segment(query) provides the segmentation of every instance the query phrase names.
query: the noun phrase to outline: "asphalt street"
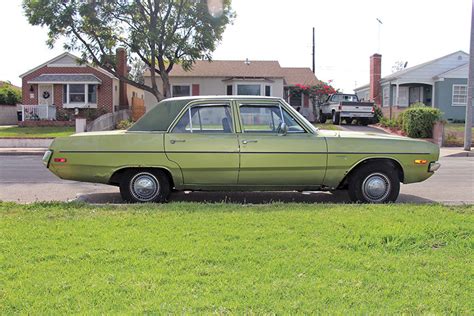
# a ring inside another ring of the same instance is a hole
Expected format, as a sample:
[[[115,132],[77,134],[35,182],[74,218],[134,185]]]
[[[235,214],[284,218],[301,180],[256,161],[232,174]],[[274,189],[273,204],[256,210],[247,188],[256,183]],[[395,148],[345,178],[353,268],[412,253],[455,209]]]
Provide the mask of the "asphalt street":
[[[75,199],[91,203],[121,203],[118,188],[106,185],[83,183],[61,180],[49,172],[43,165],[41,161],[41,156],[0,156],[0,200],[27,203],[37,201],[69,201]],[[447,156],[440,159],[442,166],[440,170],[428,180],[421,183],[402,185],[400,197],[397,202],[404,203],[425,203],[438,202],[450,204],[474,204],[474,157],[451,157]],[[323,192],[185,192],[172,193],[170,201],[185,201],[243,203],[250,203],[257,204],[275,201],[288,202],[319,203],[345,203],[349,202],[346,192],[337,192],[333,193]]]

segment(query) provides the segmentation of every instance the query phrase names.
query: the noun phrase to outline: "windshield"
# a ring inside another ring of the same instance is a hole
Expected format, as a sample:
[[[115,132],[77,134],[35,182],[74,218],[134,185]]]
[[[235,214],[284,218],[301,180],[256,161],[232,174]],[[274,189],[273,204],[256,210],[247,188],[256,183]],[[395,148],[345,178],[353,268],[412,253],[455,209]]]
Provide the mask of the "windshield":
[[[340,102],[344,101],[349,102],[358,102],[358,99],[356,95],[344,94],[335,94],[337,95],[333,95],[331,99],[332,102]]]

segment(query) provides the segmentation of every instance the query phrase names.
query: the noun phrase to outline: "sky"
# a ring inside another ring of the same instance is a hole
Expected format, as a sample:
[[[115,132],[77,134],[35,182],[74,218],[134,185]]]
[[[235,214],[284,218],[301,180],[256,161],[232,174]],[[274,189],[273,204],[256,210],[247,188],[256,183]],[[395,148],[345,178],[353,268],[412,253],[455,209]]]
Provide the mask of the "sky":
[[[278,60],[283,67],[312,67],[312,27],[316,28],[316,75],[319,79],[332,82],[333,86],[347,92],[352,92],[353,88],[369,82],[369,57],[376,52],[382,54],[382,76],[390,74],[395,61],[407,62],[409,67],[461,50],[469,53],[471,0],[312,0],[233,0],[232,5],[237,16],[233,24],[227,27],[222,40],[213,55],[213,59],[248,60]],[[60,42],[54,49],[49,49],[45,43],[47,38],[47,29],[29,25],[23,14],[20,0],[1,0],[0,5],[0,29],[2,34],[0,44],[0,80],[8,80],[17,85],[22,85],[19,75],[60,54],[63,50]],[[381,25],[377,22],[377,18],[383,21]]]

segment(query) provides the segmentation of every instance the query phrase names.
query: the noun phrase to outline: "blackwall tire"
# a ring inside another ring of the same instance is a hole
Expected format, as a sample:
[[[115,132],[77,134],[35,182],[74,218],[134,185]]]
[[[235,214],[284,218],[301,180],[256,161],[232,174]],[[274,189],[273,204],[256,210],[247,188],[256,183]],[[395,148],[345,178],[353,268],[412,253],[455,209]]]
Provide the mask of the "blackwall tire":
[[[362,165],[354,171],[349,180],[348,190],[349,196],[352,202],[361,203],[388,203],[395,202],[398,197],[400,188],[400,182],[397,171],[391,163],[385,162],[373,162]]]
[[[167,201],[170,193],[170,182],[167,176],[164,172],[157,170],[139,169],[137,170],[129,170],[125,172],[121,178],[120,185],[120,192],[123,200],[130,203],[162,203]]]

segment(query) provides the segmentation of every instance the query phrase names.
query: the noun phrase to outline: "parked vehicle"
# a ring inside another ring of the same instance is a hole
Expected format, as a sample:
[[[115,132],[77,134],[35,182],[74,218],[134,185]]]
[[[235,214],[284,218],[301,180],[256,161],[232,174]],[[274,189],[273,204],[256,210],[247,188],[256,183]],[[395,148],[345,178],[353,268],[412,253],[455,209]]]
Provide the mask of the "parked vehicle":
[[[382,134],[318,130],[287,103],[278,98],[230,96],[173,98],[162,101],[126,131],[116,131],[81,133],[63,138],[56,138],[42,159],[51,172],[63,179],[114,185],[119,187],[124,200],[130,202],[166,202],[171,190],[216,190],[220,191],[271,190],[348,190],[352,201],[382,203],[396,201],[401,183],[420,182],[430,177],[438,168],[439,147],[424,141]]]
[[[337,94],[330,95],[326,101],[319,106],[319,119],[321,123],[325,123],[327,119],[331,119],[333,124],[339,125],[344,119],[349,125],[355,118],[362,125],[366,126],[374,120],[374,104],[370,102],[360,102],[356,94],[349,94],[335,93]]]

